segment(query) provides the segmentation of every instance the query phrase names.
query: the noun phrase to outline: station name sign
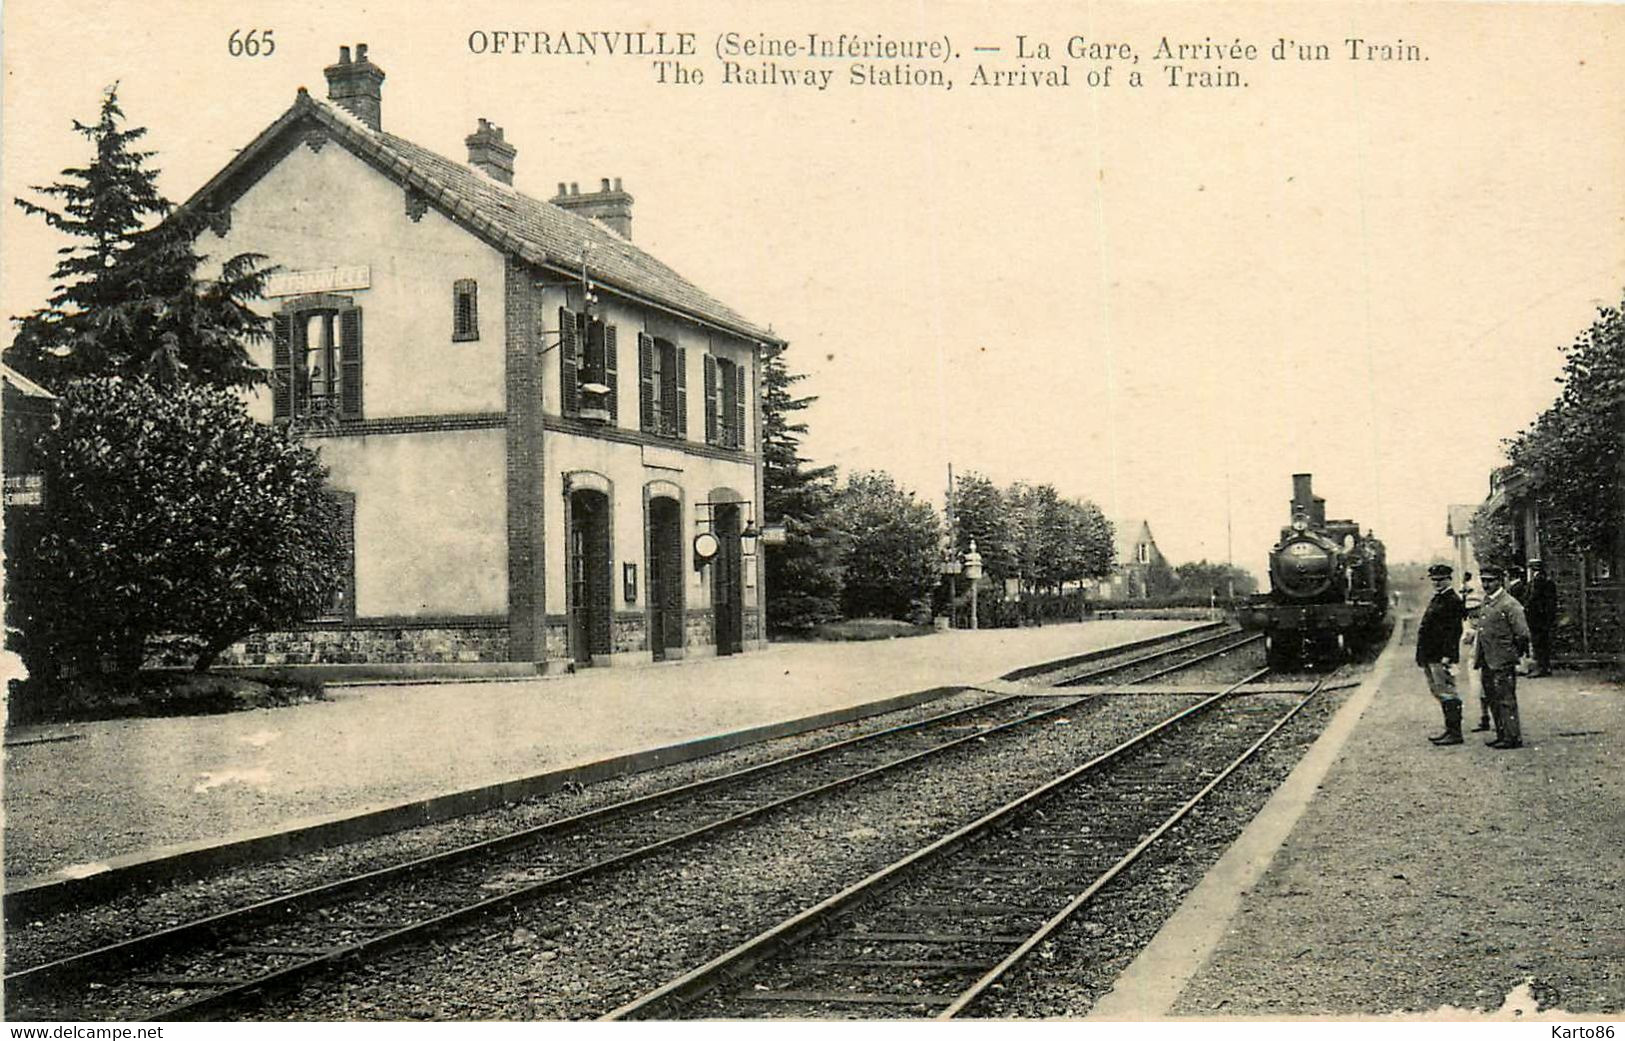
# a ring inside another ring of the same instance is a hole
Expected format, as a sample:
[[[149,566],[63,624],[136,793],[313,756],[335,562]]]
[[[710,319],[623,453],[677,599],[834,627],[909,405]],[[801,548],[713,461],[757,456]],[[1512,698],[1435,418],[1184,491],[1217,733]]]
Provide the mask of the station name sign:
[[[284,297],[345,290],[365,289],[370,287],[370,265],[350,266],[277,273],[268,277],[264,296],[269,297]]]
[[[42,506],[44,502],[44,480],[41,474],[4,476],[4,505],[35,507]]]

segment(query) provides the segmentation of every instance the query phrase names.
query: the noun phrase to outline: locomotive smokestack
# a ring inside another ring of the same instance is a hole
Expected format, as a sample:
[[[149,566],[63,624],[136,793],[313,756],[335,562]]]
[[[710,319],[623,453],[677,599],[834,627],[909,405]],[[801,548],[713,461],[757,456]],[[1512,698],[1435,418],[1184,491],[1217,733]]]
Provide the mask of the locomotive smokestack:
[[[1311,519],[1313,511],[1312,474],[1307,473],[1293,474],[1293,497],[1291,505],[1291,513],[1292,519],[1300,516]]]

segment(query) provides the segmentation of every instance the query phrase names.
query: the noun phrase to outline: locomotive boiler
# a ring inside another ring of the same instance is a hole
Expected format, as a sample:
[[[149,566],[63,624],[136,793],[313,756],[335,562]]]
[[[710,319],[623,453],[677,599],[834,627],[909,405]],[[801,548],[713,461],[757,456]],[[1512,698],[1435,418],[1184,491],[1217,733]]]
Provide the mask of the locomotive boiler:
[[[1325,518],[1325,500],[1312,494],[1312,474],[1294,474],[1290,520],[1269,555],[1270,592],[1251,596],[1238,613],[1241,626],[1265,633],[1270,667],[1282,669],[1343,659],[1349,653],[1381,640],[1389,606],[1384,544],[1351,520]]]

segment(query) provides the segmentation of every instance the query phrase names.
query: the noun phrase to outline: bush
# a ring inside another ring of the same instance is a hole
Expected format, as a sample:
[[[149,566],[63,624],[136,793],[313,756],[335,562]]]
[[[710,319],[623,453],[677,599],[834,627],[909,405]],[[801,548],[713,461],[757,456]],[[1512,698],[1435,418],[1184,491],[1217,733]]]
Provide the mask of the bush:
[[[324,493],[325,475],[314,452],[280,430],[256,423],[231,393],[188,384],[160,390],[142,381],[110,377],[77,381],[62,396],[59,427],[41,437],[38,454],[47,492],[41,521],[10,565],[11,625],[30,672],[48,683],[57,676],[112,676],[122,689],[134,690],[137,671],[162,635],[186,637],[202,670],[231,642],[256,630],[284,627],[317,614],[333,601],[345,571],[338,508]]]
[[[273,708],[326,699],[324,684],[308,678],[269,676],[259,679],[226,675],[155,671],[143,673],[131,683],[107,676],[89,676],[70,681],[60,681],[49,689],[34,679],[14,683],[11,690],[12,724],[68,721],[219,714],[252,709]]]

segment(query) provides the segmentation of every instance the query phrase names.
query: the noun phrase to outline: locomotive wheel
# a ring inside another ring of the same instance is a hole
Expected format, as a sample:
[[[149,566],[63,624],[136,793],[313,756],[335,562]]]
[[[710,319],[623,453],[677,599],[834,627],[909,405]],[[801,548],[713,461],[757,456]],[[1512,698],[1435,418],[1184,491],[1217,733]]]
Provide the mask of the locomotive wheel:
[[[1301,655],[1300,641],[1295,634],[1270,633],[1266,637],[1266,663],[1270,669],[1281,672],[1289,672],[1297,669]]]

